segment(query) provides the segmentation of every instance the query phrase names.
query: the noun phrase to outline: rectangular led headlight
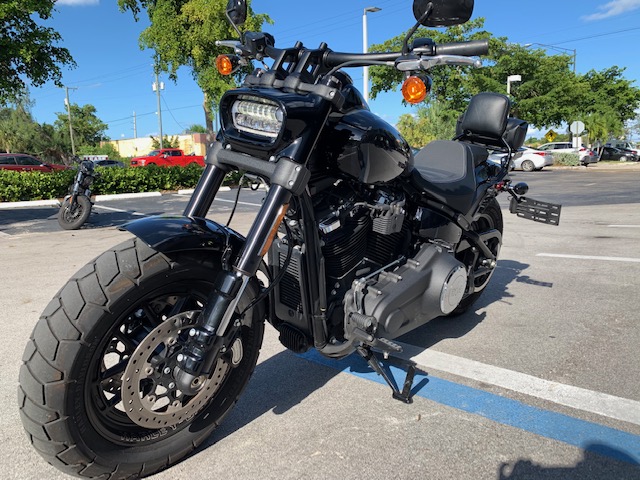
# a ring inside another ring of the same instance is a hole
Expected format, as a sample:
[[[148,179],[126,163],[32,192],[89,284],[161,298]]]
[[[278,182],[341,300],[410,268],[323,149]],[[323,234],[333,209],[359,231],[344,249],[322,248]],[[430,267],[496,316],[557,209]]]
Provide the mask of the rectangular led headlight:
[[[270,138],[276,138],[280,132],[283,124],[284,114],[282,109],[277,103],[267,99],[251,96],[242,96],[233,103],[232,108],[232,117],[234,125],[237,130],[253,134]]]

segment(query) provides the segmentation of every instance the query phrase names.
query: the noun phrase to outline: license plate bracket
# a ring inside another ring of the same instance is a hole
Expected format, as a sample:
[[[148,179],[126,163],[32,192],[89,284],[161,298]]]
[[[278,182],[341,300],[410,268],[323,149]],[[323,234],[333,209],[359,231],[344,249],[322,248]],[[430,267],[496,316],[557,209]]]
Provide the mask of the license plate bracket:
[[[521,197],[518,199],[512,197],[510,204],[510,212],[519,217],[546,224],[558,226],[560,221],[561,205],[540,201],[526,197]]]

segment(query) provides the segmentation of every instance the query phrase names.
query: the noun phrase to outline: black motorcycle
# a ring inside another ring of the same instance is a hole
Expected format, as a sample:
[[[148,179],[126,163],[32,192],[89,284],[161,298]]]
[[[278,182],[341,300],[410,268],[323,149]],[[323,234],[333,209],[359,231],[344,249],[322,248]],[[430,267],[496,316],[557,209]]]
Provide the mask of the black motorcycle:
[[[377,373],[385,375],[382,363],[402,349],[393,340],[435,318],[467,311],[485,290],[495,270],[502,240],[503,218],[496,196],[503,191],[512,196],[511,210],[519,216],[557,225],[561,207],[525,198],[526,184],[512,185],[508,176],[509,156],[522,145],[528,124],[509,116],[510,101],[504,94],[484,93],[475,96],[460,119],[455,140],[432,142],[415,155],[396,130],[372,113],[342,67],[387,65],[407,73],[404,95],[413,101],[424,96],[428,80],[420,74],[435,65],[472,65],[478,62],[467,57],[488,53],[487,40],[437,45],[429,39],[406,40],[402,52],[357,54],[332,52],[325,43],[312,50],[300,44],[279,50],[268,33],[245,32],[241,41],[220,43],[234,48],[234,54],[217,59],[219,68],[227,74],[251,60],[273,59],[273,65],[247,76],[242,87],[225,93],[220,104],[221,130],[207,152],[207,165],[182,217],[150,217],[123,226],[136,237],[108,251],[83,268],[63,287],[45,310],[26,348],[20,375],[19,401],[23,423],[36,449],[50,463],[68,473],[89,477],[126,478],[150,474],[178,461],[204,441],[237,401],[255,368],[267,320],[279,333],[280,342],[295,353],[313,349],[330,358],[361,355]],[[205,218],[226,173],[237,169],[266,180],[271,186],[246,238],[228,228]],[[472,15],[472,0],[414,0],[417,27],[463,24]],[[407,378],[401,391],[388,380],[394,397],[409,403],[414,366],[406,362]],[[236,26],[244,21],[247,9],[242,0],[230,0],[227,14]],[[488,162],[488,148],[509,153],[501,165]]]
[[[94,162],[87,160],[82,160],[79,165],[74,181],[70,188],[70,192],[63,201],[57,216],[59,225],[64,229],[69,230],[79,229],[89,218],[93,204],[91,200],[91,188],[93,183],[97,176]]]

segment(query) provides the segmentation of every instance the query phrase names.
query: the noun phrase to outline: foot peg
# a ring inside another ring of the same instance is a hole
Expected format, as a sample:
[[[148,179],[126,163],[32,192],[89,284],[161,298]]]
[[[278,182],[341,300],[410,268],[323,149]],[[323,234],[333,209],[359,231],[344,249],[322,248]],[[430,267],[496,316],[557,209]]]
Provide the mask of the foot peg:
[[[411,362],[402,361],[403,364],[407,366],[407,372],[402,391],[401,391],[396,387],[395,383],[384,370],[382,365],[373,352],[370,347],[359,346],[356,350],[367,362],[376,373],[382,376],[393,392],[392,397],[407,404],[412,403],[411,390],[415,373],[415,364]]]

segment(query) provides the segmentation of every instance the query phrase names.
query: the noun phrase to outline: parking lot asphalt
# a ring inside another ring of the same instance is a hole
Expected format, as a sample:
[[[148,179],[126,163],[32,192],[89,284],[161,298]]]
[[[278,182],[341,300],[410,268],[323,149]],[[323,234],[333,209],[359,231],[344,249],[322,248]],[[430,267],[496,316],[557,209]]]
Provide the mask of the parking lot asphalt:
[[[341,362],[328,361],[312,353],[296,356],[279,345],[276,332],[269,327],[256,371],[240,403],[197,454],[153,478],[297,479],[301,478],[520,479],[640,479],[640,399],[639,344],[640,228],[640,174],[607,173],[607,177],[594,177],[590,166],[586,172],[517,174],[518,180],[529,181],[534,199],[564,202],[561,224],[557,228],[516,218],[505,211],[505,237],[497,272],[475,310],[455,319],[438,319],[403,337],[405,355],[417,362],[421,370],[414,383],[415,402],[409,406],[391,399],[390,391],[361,361],[351,358]],[[0,397],[6,406],[0,414],[3,478],[23,479],[68,478],[45,464],[29,445],[22,431],[16,404],[17,374],[24,345],[41,311],[70,275],[96,255],[130,236],[113,228],[119,222],[142,215],[181,210],[187,200],[175,194],[159,198],[108,204],[115,210],[102,212],[80,231],[62,231],[43,215],[34,214],[20,227],[7,221],[0,211],[0,259],[4,268],[0,281],[0,318],[5,326],[5,346],[0,351]],[[242,233],[247,231],[261,197],[254,191],[242,199],[247,210],[236,213],[232,226]],[[226,223],[230,204],[222,201],[211,217]]]

